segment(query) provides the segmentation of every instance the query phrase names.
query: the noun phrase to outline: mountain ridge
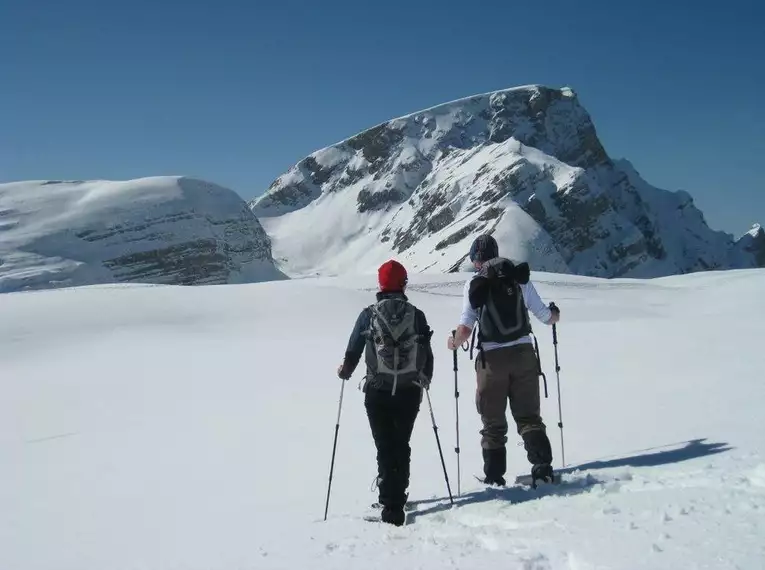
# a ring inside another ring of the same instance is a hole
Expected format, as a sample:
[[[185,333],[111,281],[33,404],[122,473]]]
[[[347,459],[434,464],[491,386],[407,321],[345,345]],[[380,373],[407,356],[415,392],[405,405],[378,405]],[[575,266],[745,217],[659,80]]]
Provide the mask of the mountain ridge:
[[[367,271],[387,256],[398,255],[419,271],[431,268],[444,271],[464,269],[469,240],[482,231],[498,232],[506,249],[525,261],[534,260],[541,269],[604,277],[648,277],[720,268],[757,266],[758,254],[736,244],[731,235],[710,229],[688,192],[660,190],[644,181],[628,161],[611,159],[600,141],[593,120],[571,87],[556,89],[533,84],[461,98],[380,123],[349,138],[313,152],[275,180],[264,194],[249,203],[263,224],[286,271],[296,273],[342,273],[352,270],[357,259]],[[355,215],[345,202],[356,202]]]

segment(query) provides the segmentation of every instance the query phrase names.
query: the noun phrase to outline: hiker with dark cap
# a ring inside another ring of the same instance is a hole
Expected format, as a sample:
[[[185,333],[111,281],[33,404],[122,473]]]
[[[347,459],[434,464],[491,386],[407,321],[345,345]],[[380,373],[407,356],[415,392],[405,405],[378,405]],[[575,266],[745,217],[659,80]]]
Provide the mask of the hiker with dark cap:
[[[551,445],[540,412],[539,364],[531,337],[529,310],[544,324],[551,325],[559,320],[559,312],[554,305],[546,306],[530,280],[530,271],[527,263],[516,264],[505,258],[500,257],[497,242],[491,235],[482,235],[475,239],[470,250],[470,258],[477,272],[465,284],[463,294],[463,310],[455,335],[448,338],[448,349],[455,350],[470,338],[474,325],[478,324],[478,353],[475,364],[477,376],[476,405],[482,420],[481,440],[486,484],[505,486],[507,432],[508,426],[506,411],[508,403],[518,434],[522,437],[528,460],[531,464],[532,481],[551,482],[553,478]]]
[[[422,390],[430,385],[433,373],[432,334],[424,313],[409,302],[406,296],[407,272],[400,263],[390,260],[379,267],[377,302],[363,309],[357,319],[349,340],[344,360],[338,371],[338,376],[345,380],[350,378],[364,351],[365,355],[366,373],[363,382],[366,410],[377,453],[379,503],[382,507],[381,518],[385,522],[400,526],[405,522],[404,507],[406,503],[410,474],[410,439],[422,399]]]

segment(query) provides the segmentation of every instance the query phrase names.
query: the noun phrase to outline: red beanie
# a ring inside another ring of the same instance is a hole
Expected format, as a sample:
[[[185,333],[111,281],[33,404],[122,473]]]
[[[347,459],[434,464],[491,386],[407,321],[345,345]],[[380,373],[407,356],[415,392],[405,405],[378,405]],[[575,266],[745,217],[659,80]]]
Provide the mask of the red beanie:
[[[378,281],[381,291],[386,292],[399,291],[403,291],[404,287],[407,283],[407,273],[405,268],[399,263],[394,260],[389,260],[379,267],[378,272]]]

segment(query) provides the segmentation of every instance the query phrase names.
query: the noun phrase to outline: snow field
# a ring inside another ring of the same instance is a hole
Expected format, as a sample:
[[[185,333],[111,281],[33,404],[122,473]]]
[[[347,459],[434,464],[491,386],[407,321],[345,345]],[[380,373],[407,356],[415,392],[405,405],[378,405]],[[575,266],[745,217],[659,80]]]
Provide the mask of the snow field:
[[[539,273],[533,276],[543,299],[560,305],[559,346],[567,467],[559,487],[486,491],[472,477],[480,472],[479,421],[473,401],[474,380],[467,354],[459,352],[462,494],[450,508],[426,402],[414,427],[410,497],[417,507],[403,529],[361,521],[374,496],[369,487],[375,474],[375,456],[358,384],[361,369],[345,386],[329,518],[322,520],[340,381],[334,376],[358,310],[374,300],[374,277],[363,276],[210,287],[100,286],[0,295],[0,568],[11,570],[329,568],[485,568],[489,565],[527,569],[760,568],[765,557],[765,416],[761,412],[765,386],[761,381],[765,270],[697,274],[644,281],[599,279]],[[463,275],[412,275],[409,293],[435,329],[436,374],[430,391],[452,488],[457,488],[452,359],[444,344],[459,315]],[[560,459],[554,358],[550,329],[534,321],[551,397],[542,403],[557,463]],[[527,473],[525,455],[511,427],[508,458],[509,474]]]

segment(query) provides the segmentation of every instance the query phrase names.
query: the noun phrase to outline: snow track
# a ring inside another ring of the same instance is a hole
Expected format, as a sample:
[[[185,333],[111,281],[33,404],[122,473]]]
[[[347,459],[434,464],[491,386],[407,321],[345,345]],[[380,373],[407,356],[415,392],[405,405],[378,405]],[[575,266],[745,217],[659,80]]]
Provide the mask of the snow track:
[[[373,568],[385,568],[385,563],[375,564],[379,551],[437,561],[445,567],[479,568],[484,564],[505,564],[508,568],[539,569],[577,569],[603,567],[652,568],[694,567],[703,568],[756,568],[756,561],[765,559],[765,490],[762,480],[765,464],[752,465],[745,456],[724,460],[702,455],[681,467],[629,467],[567,473],[560,485],[532,490],[515,486],[502,490],[471,490],[456,498],[453,508],[445,497],[414,501],[417,509],[409,515],[408,527],[374,532],[362,527],[364,532],[346,537],[344,541],[330,540],[322,554],[326,567],[338,567],[362,559]],[[720,542],[700,538],[709,530],[719,535],[734,532],[736,548],[720,552]],[[691,441],[687,446],[666,451],[668,460],[693,447],[699,453],[716,449]],[[351,514],[337,517],[335,523],[354,518]],[[740,465],[740,470],[730,473],[731,465]]]

